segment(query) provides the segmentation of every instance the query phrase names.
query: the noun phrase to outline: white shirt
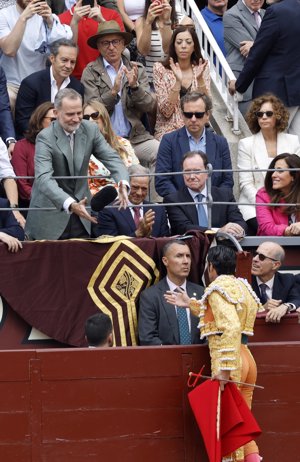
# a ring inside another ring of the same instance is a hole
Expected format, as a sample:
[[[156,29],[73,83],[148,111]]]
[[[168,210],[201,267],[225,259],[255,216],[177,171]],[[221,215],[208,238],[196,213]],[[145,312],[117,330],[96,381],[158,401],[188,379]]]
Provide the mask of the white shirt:
[[[70,77],[65,78],[61,85],[59,89],[58,89],[56,80],[55,79],[53,75],[53,66],[51,66],[50,69],[50,74],[51,92],[51,102],[54,102],[55,97],[59,90],[61,90],[65,88],[69,85],[70,81]]]
[[[0,180],[8,178],[13,178],[16,176],[15,174],[12,166],[9,159],[7,150],[6,146],[1,138],[0,139]]]
[[[179,286],[175,285],[167,276],[166,279],[169,287],[172,292],[174,292]],[[190,309],[188,308],[186,308],[188,322],[189,328],[190,333],[191,331],[191,320],[190,315],[191,317]],[[186,279],[182,285],[181,283],[180,287],[186,291]],[[176,315],[177,313],[177,309],[183,309],[182,307],[178,308],[175,305]]]
[[[52,29],[49,29],[46,23],[41,16],[36,14],[28,19],[21,43],[15,57],[9,57],[2,53],[0,59],[0,63],[5,71],[7,82],[19,86],[22,80],[33,73],[44,69],[49,51],[48,45],[59,39],[64,38],[71,39],[73,35],[70,26],[62,25],[56,15],[52,15],[54,20]],[[10,34],[19,18],[21,14],[15,4],[11,6],[0,10],[0,39]]]

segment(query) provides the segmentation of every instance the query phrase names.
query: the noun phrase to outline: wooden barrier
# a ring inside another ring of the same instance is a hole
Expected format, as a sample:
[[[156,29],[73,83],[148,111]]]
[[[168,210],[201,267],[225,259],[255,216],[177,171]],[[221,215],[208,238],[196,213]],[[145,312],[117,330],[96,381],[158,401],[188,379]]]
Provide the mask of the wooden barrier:
[[[186,383],[189,370],[198,371],[203,364],[210,364],[207,346],[172,347],[136,347],[101,349],[74,349],[1,351],[0,384],[0,460],[7,462],[101,462],[107,460],[115,462],[174,462],[208,462],[200,435],[188,404]],[[253,411],[263,431],[258,443],[265,462],[300,461],[299,448],[300,426],[299,416],[300,408],[299,392],[300,378],[300,342],[252,344],[251,349],[257,361],[259,374],[258,383],[266,388],[255,391]]]

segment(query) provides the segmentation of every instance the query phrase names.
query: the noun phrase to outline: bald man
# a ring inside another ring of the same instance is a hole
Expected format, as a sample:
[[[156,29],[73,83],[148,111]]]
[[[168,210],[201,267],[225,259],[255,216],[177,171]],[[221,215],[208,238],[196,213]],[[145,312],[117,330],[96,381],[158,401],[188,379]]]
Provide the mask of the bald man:
[[[279,322],[284,315],[295,310],[300,306],[300,284],[299,277],[289,273],[281,273],[278,271],[283,263],[285,256],[284,249],[278,244],[274,242],[265,241],[257,248],[252,261],[252,286],[264,307],[266,311],[266,322]]]

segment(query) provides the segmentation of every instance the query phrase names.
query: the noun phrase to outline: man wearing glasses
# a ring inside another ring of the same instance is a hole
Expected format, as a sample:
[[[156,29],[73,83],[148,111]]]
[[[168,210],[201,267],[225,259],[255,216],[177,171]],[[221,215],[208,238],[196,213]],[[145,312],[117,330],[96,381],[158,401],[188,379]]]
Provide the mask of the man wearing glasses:
[[[15,116],[16,126],[18,138],[23,138],[23,134],[27,130],[30,117],[33,111],[41,104],[47,101],[53,102],[56,95],[59,90],[65,88],[71,88],[75,90],[83,96],[84,92],[82,84],[75,78],[71,76],[75,66],[78,53],[78,47],[70,40],[66,39],[62,39],[55,42],[51,45],[49,58],[51,66],[43,70],[33,73],[24,79],[21,83],[17,98]]]
[[[265,241],[257,249],[252,261],[252,286],[264,307],[266,311],[266,322],[279,322],[284,315],[295,310],[300,306],[300,286],[299,281],[295,275],[286,273],[281,273],[278,271],[284,261],[285,255],[284,249],[278,243]]]
[[[158,152],[156,168],[156,173],[168,173],[181,171],[183,155],[187,152],[192,151],[200,151],[206,153],[208,161],[212,165],[214,169],[221,169],[228,170],[232,169],[229,147],[227,141],[224,137],[216,135],[208,128],[210,115],[212,108],[212,101],[207,95],[197,92],[189,92],[181,98],[181,107],[185,126],[163,136],[160,145]],[[174,193],[185,185],[181,174],[173,175],[161,175],[156,177],[155,182],[157,193],[164,197],[169,194]],[[232,189],[233,185],[233,179],[232,172],[227,171],[213,173],[212,178],[212,185],[218,187],[224,187]]]
[[[85,91],[85,101],[95,99],[104,104],[110,115],[113,128],[118,136],[129,139],[141,164],[145,167],[150,169],[150,173],[154,173],[159,142],[147,131],[141,120],[144,114],[153,110],[155,106],[155,97],[150,88],[144,67],[139,63],[130,62],[123,53],[126,47],[134,37],[129,32],[122,32],[116,21],[108,21],[98,25],[98,33],[88,39],[89,46],[99,51],[101,56],[87,66],[82,75],[82,81]],[[158,199],[154,187],[154,179],[150,181],[150,199],[154,202]]]

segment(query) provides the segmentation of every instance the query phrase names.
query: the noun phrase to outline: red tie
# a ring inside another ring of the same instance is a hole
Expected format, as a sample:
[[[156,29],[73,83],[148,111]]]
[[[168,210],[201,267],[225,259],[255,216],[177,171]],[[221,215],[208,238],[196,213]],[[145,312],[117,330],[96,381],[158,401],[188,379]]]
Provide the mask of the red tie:
[[[135,223],[137,229],[140,221],[140,207],[133,207],[134,215],[134,221]]]

